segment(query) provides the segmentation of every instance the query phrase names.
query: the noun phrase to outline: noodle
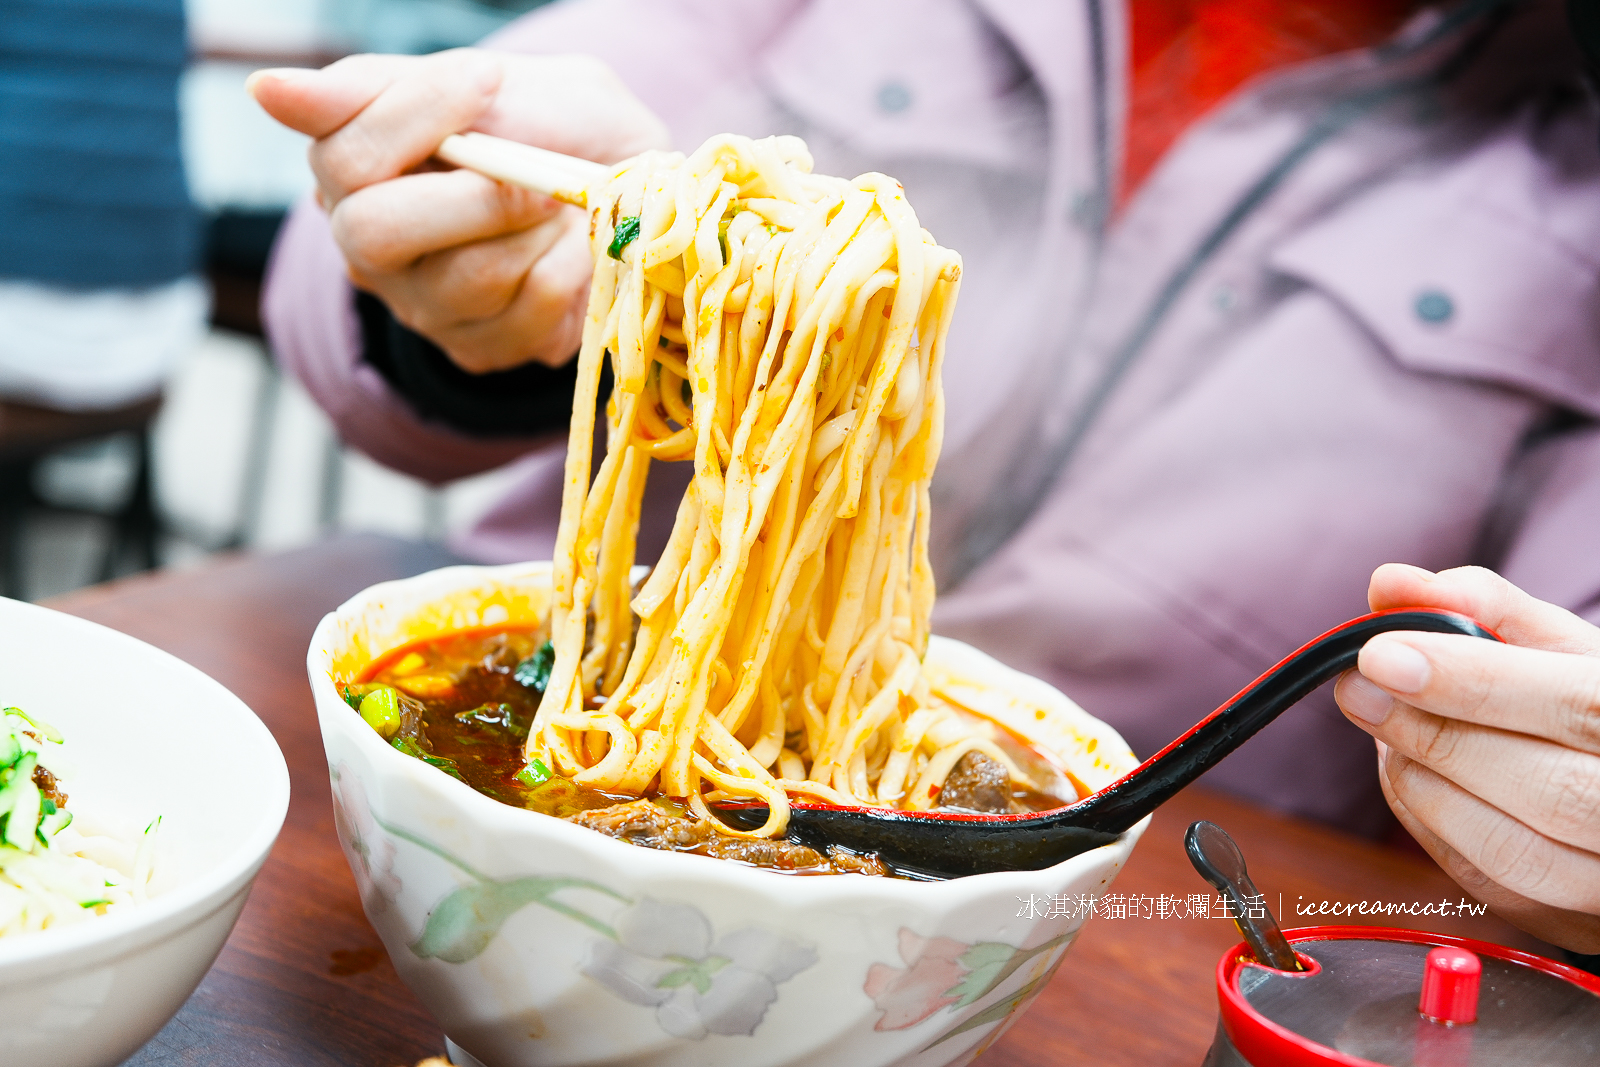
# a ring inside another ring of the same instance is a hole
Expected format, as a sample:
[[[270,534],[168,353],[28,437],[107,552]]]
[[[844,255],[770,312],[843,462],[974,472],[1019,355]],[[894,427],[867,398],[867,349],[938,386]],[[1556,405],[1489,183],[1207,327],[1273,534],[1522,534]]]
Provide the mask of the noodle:
[[[955,761],[974,748],[1011,763],[934,701],[922,674],[934,585],[928,558],[928,484],[939,452],[943,419],[940,361],[961,272],[961,260],[920,227],[897,182],[875,173],[851,181],[809,174],[810,156],[798,139],[718,136],[690,156],[648,152],[621,166],[589,199],[595,268],[580,354],[554,568],[553,667],[525,752],[584,786],[686,797],[696,814],[709,819],[708,799],[754,797],[769,805],[769,819],[752,837],[783,833],[791,794],[839,803],[926,808]],[[642,497],[652,459],[693,461],[694,474],[660,561],[636,594],[630,583]],[[606,406],[606,449],[596,470],[591,458],[602,368],[608,361],[615,386]]]

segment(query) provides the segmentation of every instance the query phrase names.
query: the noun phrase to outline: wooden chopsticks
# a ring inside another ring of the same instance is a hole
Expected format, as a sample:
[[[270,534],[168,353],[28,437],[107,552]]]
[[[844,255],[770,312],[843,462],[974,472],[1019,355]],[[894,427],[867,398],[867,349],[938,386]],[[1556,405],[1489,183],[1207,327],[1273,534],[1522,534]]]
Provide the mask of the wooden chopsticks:
[[[611,172],[610,167],[571,156],[480,133],[471,132],[446,137],[434,154],[439,159],[501,181],[542,193],[560,201],[586,207],[587,189],[605,180]]]

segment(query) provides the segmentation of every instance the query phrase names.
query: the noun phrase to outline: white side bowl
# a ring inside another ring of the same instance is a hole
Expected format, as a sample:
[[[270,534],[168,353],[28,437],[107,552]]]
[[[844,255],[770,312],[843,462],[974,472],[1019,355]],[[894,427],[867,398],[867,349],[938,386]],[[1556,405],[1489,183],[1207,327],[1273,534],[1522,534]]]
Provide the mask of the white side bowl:
[[[67,738],[64,746],[49,745],[41,761],[60,776],[76,821],[108,827],[119,824],[135,834],[159,816],[151,899],[69,926],[0,939],[0,1062],[55,1067],[110,1067],[127,1059],[176,1013],[215,960],[282,825],[290,786],[285,762],[271,734],[249,708],[214,680],[174,657],[128,636],[67,614],[0,598],[0,706],[13,705],[56,727]]]
[[[371,587],[322,620],[307,661],[330,765],[339,835],[361,890],[364,906],[401,975],[443,1026],[458,1065],[640,1064],[728,1067],[966,1063],[994,1041],[1049,979],[1086,917],[1085,899],[1104,893],[1145,827],[1143,822],[1114,843],[1041,871],[997,873],[938,883],[850,876],[788,876],[711,859],[632,846],[557,819],[504,805],[387,745],[339,698],[334,681],[350,680],[375,656],[413,640],[469,627],[538,622],[549,603],[548,563],[493,568],[457,567]],[[934,640],[929,662],[1007,695],[997,703],[1031,716],[1041,710],[1063,741],[1096,754],[1074,762],[1073,771],[1098,788],[1138,763],[1120,737],[1054,690],[956,642]]]

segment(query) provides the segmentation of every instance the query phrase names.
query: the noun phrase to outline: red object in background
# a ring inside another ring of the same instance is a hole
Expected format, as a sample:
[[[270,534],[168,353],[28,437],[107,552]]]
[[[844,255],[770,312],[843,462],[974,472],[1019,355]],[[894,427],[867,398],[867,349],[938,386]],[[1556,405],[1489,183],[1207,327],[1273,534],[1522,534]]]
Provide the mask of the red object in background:
[[[1120,201],[1125,203],[1185,128],[1253,76],[1337,52],[1371,46],[1391,36],[1418,4],[1413,0],[1159,0],[1131,0],[1132,44],[1129,110]]]
[[[1321,1044],[1269,1018],[1254,1008],[1239,986],[1243,969],[1262,966],[1254,960],[1246,943],[1241,942],[1223,954],[1215,973],[1222,1028],[1207,1063],[1242,1064],[1266,1067],[1383,1067],[1378,1063]],[[1481,971],[1481,958],[1489,958],[1524,967],[1600,996],[1600,978],[1560,963],[1519,950],[1472,939],[1420,931],[1360,926],[1326,926],[1284,930],[1285,937],[1298,948],[1304,942],[1335,941],[1391,942],[1400,945],[1430,945],[1429,963],[1437,948],[1473,956]],[[1471,1061],[1473,1027],[1445,1027],[1419,1017],[1415,1067],[1458,1067]],[[1334,1008],[1308,999],[1322,1014]],[[1312,977],[1312,973],[1286,975],[1298,982]],[[1477,989],[1474,981],[1474,1015]]]
[[[1454,1025],[1470,1024],[1476,1021],[1482,968],[1480,959],[1472,952],[1460,947],[1438,947],[1429,952],[1426,960],[1419,1009],[1421,1014],[1436,1022]]]

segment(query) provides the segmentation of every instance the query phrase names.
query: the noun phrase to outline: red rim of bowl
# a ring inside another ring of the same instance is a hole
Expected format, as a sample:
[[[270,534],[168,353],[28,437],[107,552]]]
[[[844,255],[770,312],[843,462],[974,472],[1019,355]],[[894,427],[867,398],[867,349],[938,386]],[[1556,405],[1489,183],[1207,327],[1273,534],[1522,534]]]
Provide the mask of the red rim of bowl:
[[[1246,967],[1265,968],[1251,957],[1247,945],[1242,941],[1226,952],[1218,964],[1216,975],[1222,1025],[1234,1047],[1248,1062],[1276,1067],[1384,1067],[1372,1061],[1342,1053],[1307,1038],[1262,1016],[1252,1008],[1238,986],[1240,976]],[[1600,996],[1600,978],[1544,957],[1477,940],[1427,932],[1363,926],[1323,926],[1284,931],[1291,943],[1330,940],[1378,940],[1463,948],[1479,954],[1527,966],[1572,983]]]

